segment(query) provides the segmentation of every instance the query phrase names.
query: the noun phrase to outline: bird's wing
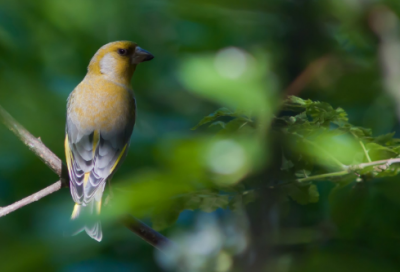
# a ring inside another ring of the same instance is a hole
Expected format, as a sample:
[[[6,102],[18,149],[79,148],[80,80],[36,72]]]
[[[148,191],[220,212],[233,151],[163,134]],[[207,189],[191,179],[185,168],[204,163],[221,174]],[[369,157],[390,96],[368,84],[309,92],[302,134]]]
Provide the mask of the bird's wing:
[[[134,125],[134,119],[129,121],[127,125],[122,130],[105,133],[100,130],[95,130],[85,133],[67,117],[65,147],[70,180],[70,188],[73,199],[78,204],[86,206],[93,198],[101,205],[101,194],[96,194],[97,189],[104,188],[102,185],[123,159],[129,145],[129,141]],[[96,207],[98,211],[101,207]]]

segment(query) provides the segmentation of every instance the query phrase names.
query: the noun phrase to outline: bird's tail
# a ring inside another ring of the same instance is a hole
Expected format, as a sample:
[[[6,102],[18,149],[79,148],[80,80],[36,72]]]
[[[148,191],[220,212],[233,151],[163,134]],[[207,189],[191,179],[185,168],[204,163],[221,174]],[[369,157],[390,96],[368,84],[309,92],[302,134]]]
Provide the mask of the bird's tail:
[[[75,235],[83,231],[85,231],[90,237],[99,242],[102,240],[102,232],[101,223],[99,217],[101,206],[101,198],[98,202],[94,197],[86,206],[78,204],[75,204],[71,217],[72,220],[76,220],[78,224],[83,225],[83,227],[79,227],[77,231],[72,234]]]

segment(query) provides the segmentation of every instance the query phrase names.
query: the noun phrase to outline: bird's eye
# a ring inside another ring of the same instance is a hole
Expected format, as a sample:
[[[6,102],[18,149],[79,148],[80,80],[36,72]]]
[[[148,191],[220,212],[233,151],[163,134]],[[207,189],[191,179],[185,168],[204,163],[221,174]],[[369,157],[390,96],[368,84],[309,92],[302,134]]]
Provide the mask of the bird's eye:
[[[123,55],[121,56],[126,56],[128,51],[125,49],[118,49],[118,54]]]

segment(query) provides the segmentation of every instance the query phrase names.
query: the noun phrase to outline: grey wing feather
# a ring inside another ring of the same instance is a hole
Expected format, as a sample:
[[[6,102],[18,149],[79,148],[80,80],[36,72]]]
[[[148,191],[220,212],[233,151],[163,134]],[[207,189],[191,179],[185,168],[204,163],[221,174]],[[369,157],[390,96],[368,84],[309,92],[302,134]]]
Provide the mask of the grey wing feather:
[[[84,135],[71,120],[67,117],[66,131],[68,138],[68,144],[72,155],[71,160],[71,166],[69,170],[70,182],[70,186],[71,194],[75,203],[82,204],[84,199],[84,190],[83,186],[85,173],[90,172],[93,168],[93,159],[91,153],[92,153],[93,145],[90,138],[92,133]]]
[[[103,191],[105,182],[115,168],[123,159],[128,147],[130,138],[134,124],[133,119],[123,131],[104,133],[100,131],[98,143],[93,144],[94,139],[93,135],[94,131],[84,134],[71,120],[67,119],[67,130],[69,145],[73,157],[70,171],[70,187],[73,198],[76,203],[86,205],[90,203],[96,192],[101,191],[100,196],[100,201]],[[89,181],[84,184],[84,175],[90,171]],[[96,201],[99,198],[97,193]],[[95,145],[95,151],[92,150]]]
[[[100,133],[99,142],[96,149],[94,159],[94,165],[93,169],[90,174],[89,181],[86,185],[84,189],[84,194],[85,202],[89,201],[93,196],[96,192],[98,187],[112,174],[112,170],[114,170],[116,165],[120,163],[123,159],[124,155],[128,148],[129,142],[129,138],[126,138],[123,133],[116,133],[113,137],[113,139],[118,139],[119,145],[114,146],[112,142],[108,140],[106,140],[104,136],[110,136]]]

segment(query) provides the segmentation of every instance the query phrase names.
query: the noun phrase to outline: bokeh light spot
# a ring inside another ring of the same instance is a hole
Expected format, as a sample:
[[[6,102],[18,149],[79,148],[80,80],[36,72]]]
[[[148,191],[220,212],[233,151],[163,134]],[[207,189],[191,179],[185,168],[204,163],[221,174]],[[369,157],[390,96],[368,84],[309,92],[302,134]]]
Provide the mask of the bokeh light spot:
[[[244,165],[246,160],[246,155],[243,147],[236,142],[232,140],[222,140],[217,142],[212,145],[208,155],[208,162],[211,169],[213,171],[216,173],[225,175],[232,174],[236,172],[241,169]]]
[[[214,62],[216,69],[221,76],[226,78],[235,79],[241,76],[245,71],[247,67],[247,58],[246,53],[242,50],[238,48],[233,47],[229,47],[221,50],[217,53]]]

